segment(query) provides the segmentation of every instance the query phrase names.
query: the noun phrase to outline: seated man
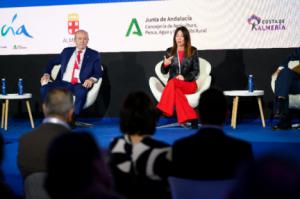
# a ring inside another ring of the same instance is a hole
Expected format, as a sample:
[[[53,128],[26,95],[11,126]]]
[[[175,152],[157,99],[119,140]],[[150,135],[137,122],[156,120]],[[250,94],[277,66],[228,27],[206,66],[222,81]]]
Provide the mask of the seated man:
[[[225,96],[222,92],[214,88],[210,88],[202,93],[199,103],[199,109],[200,121],[202,125],[199,131],[194,134],[184,138],[182,138],[174,142],[172,149],[172,175],[183,178],[206,180],[231,179],[235,177],[235,174],[242,164],[247,162],[253,159],[251,145],[245,141],[234,138],[226,135],[223,130],[223,126],[227,113],[227,105]]]
[[[47,92],[50,88],[58,87],[67,89],[71,91],[76,98],[74,106],[75,108],[74,112],[77,116],[82,109],[85,103],[88,91],[93,85],[102,75],[102,71],[100,61],[100,56],[98,52],[87,47],[89,39],[87,31],[82,30],[78,30],[75,34],[74,40],[77,47],[70,47],[63,49],[62,53],[57,56],[49,62],[41,79],[41,96],[43,100]],[[54,82],[48,83],[50,77],[51,71],[55,65],[61,65],[58,75]]]
[[[275,72],[273,75],[277,74],[278,76],[275,82],[275,98],[274,103],[275,117],[279,119],[279,120],[278,124],[274,125],[273,128],[274,130],[283,129],[289,129],[291,126],[291,120],[290,118],[288,109],[289,105],[289,94],[300,94],[300,74],[295,70],[296,69],[292,70],[288,67],[289,62],[292,61],[300,61],[300,48],[297,48],[291,55],[286,58],[282,64]]]

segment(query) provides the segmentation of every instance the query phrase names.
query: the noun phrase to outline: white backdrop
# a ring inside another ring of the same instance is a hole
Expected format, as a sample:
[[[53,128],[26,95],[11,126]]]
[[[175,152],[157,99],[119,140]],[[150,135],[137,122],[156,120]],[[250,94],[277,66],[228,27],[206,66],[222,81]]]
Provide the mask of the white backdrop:
[[[0,8],[0,55],[13,54],[46,54],[59,53],[64,47],[73,45],[72,27],[76,29],[75,24],[78,28],[87,30],[90,35],[90,47],[102,52],[151,51],[163,51],[172,44],[173,32],[178,25],[185,25],[190,30],[192,38],[192,44],[199,49],[224,49],[277,48],[300,47],[300,0],[170,0],[168,1],[152,1],[117,3],[106,3],[73,5],[6,8]]]

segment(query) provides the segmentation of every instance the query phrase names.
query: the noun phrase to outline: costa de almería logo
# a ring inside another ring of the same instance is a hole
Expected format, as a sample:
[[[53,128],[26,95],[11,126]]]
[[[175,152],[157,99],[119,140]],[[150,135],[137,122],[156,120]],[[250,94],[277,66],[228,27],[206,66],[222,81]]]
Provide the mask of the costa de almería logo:
[[[247,21],[250,26],[251,24],[251,31],[279,31],[286,30],[286,28],[285,19],[283,18],[278,19],[270,18],[262,18],[254,14],[249,17]]]

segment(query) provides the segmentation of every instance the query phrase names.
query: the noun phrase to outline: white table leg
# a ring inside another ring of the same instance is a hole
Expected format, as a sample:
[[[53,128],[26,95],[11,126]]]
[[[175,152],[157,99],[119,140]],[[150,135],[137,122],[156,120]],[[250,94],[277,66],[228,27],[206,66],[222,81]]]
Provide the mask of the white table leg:
[[[262,123],[262,125],[265,129],[265,122],[264,115],[262,107],[261,97],[257,97],[258,103],[260,114],[261,119]]]
[[[236,126],[237,114],[238,109],[238,105],[239,97],[237,96],[235,97],[234,98],[234,102],[233,107],[234,105],[233,118],[233,124],[232,126],[235,130]]]
[[[2,109],[1,122],[1,128],[4,128],[4,124],[5,114],[5,101],[3,101],[2,104]]]
[[[233,98],[232,114],[231,120],[231,124],[232,128],[235,128],[236,124],[236,116],[237,108],[238,98],[237,96]]]
[[[35,127],[34,124],[31,110],[30,105],[30,104],[29,100],[26,100],[26,104],[29,116],[31,124],[31,127],[34,128]]]
[[[8,115],[9,105],[9,101],[7,98],[5,101],[5,128],[3,129],[7,130],[8,122]]]
[[[231,117],[231,127],[233,127],[234,123],[234,119],[235,105],[235,96],[233,99],[232,111],[231,114],[232,112]]]

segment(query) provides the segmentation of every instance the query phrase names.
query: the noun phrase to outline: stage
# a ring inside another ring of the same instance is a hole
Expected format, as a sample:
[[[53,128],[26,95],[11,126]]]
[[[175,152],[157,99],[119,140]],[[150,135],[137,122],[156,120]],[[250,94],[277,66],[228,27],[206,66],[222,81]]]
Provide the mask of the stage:
[[[293,157],[300,161],[300,130],[294,129],[286,131],[272,131],[270,125],[270,121],[267,121],[266,128],[262,128],[260,120],[249,120],[245,121],[239,121],[236,129],[232,129],[229,122],[225,125],[224,130],[228,135],[251,142],[255,158],[258,158],[269,152],[280,154],[279,153],[288,155]],[[18,144],[19,137],[24,133],[31,130],[29,120],[25,119],[23,120],[10,120],[8,124],[9,124],[7,131],[2,131],[5,141],[5,158],[2,166],[6,181],[13,189],[17,194],[22,195],[23,191],[22,180],[18,169],[16,163]],[[121,134],[119,127],[119,120],[116,118],[91,118],[89,119],[82,119],[81,121],[93,123],[95,125],[90,128],[76,128],[75,131],[86,131],[92,134],[101,148],[107,149],[112,138]],[[159,128],[159,126],[174,122],[174,119],[167,119],[163,118],[159,122],[155,136],[153,137],[171,144],[176,140],[182,137],[195,133],[195,130],[182,128],[178,126],[165,128]],[[34,124],[38,125],[41,123],[42,119],[36,119]]]

